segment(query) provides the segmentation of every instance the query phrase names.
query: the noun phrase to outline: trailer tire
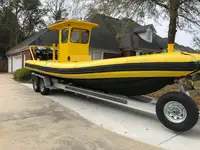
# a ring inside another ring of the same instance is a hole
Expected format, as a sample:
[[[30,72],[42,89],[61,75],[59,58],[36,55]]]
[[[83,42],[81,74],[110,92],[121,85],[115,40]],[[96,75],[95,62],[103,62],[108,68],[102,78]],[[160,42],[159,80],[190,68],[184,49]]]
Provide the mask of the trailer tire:
[[[166,94],[165,94],[162,96],[161,96],[156,105],[156,113],[158,118],[163,125],[169,129],[174,130],[172,131],[183,132],[189,130],[195,126],[198,121],[199,117],[199,110],[196,104],[192,99],[192,98],[185,94],[186,93],[176,92],[170,92]]]
[[[49,88],[46,88],[45,86],[44,79],[41,78],[39,83],[40,87],[39,85],[40,89],[40,93],[43,95],[48,95],[49,93]]]
[[[33,76],[32,78],[32,82],[33,88],[35,92],[40,92],[39,82],[39,78],[37,76]]]

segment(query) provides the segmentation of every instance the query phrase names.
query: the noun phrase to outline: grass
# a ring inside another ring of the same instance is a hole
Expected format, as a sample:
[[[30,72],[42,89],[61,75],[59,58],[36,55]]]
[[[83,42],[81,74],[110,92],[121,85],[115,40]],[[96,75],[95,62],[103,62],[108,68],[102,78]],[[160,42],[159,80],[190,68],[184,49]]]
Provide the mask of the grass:
[[[162,89],[158,91],[147,95],[148,96],[152,97],[156,99],[157,99],[162,96],[162,95],[171,91],[178,91],[180,86],[179,84],[175,84],[173,85],[169,85]],[[200,109],[200,94],[198,94],[195,90],[191,90],[193,91],[190,91],[190,94],[192,98],[199,106]],[[200,81],[194,81],[195,88],[200,90]]]

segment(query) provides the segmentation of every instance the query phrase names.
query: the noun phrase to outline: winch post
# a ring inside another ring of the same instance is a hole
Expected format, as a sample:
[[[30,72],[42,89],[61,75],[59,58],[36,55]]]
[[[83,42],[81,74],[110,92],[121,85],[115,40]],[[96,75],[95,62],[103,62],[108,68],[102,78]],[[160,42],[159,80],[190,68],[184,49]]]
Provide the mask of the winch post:
[[[168,44],[168,53],[173,52],[174,52],[174,44]]]

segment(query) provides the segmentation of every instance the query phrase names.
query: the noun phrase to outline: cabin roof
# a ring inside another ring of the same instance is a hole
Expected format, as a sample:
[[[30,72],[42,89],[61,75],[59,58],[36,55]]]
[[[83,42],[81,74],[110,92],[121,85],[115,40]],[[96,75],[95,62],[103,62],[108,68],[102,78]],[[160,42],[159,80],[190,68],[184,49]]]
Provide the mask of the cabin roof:
[[[74,26],[78,26],[83,27],[81,26],[85,27],[94,28],[99,26],[98,24],[89,22],[87,21],[73,20],[66,20],[64,21],[50,25],[48,28],[51,30],[58,30],[65,27],[70,26],[68,25]]]

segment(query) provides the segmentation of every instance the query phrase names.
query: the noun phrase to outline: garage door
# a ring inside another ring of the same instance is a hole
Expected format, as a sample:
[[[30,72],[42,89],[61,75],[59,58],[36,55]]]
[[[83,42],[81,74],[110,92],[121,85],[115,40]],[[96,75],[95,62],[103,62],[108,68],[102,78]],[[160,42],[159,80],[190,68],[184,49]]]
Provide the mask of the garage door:
[[[22,68],[22,55],[16,55],[18,56],[13,56],[13,72],[15,72],[17,70]]]
[[[11,66],[12,62],[12,57],[8,57],[8,72],[11,73],[12,72],[11,68],[12,70]]]

